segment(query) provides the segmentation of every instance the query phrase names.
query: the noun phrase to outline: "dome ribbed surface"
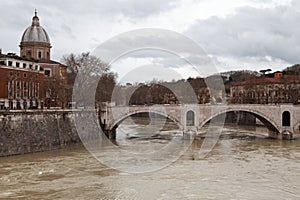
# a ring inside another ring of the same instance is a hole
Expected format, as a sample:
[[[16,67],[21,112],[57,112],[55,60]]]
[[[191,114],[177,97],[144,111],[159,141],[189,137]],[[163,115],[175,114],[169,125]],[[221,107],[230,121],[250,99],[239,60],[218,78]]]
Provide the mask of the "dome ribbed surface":
[[[50,39],[47,33],[43,27],[39,25],[39,18],[36,16],[34,16],[32,20],[32,25],[26,29],[24,33],[23,34],[21,42],[39,42],[50,43]]]

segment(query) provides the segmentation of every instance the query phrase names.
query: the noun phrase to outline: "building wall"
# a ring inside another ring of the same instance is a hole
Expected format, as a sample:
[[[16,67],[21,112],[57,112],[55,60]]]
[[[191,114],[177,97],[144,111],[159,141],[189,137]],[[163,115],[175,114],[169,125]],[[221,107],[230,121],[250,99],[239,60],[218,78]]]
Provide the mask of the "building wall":
[[[45,96],[45,104],[47,108],[54,107],[65,107],[67,100],[66,92],[67,88],[67,74],[66,67],[58,63],[40,63],[40,65],[44,68],[45,74],[44,82],[45,82],[44,90]]]
[[[41,72],[40,66],[36,63],[21,60],[5,58],[5,59],[2,58],[0,66],[0,109],[10,108],[11,109],[23,109],[31,107],[35,107],[42,108],[45,96],[43,88],[44,88],[44,74],[42,70]]]
[[[284,79],[280,77],[278,78],[270,79],[267,81],[260,81],[257,84],[255,80],[249,80],[249,81],[231,86],[231,95],[230,99],[231,103],[248,104],[271,104],[290,103],[294,103],[300,99],[300,77],[292,77],[295,79]]]

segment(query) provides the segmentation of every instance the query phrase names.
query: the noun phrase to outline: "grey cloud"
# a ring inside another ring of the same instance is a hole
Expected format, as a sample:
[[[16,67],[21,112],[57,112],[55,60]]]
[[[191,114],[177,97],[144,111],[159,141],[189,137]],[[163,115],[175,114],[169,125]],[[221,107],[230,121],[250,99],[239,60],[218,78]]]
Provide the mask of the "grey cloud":
[[[292,63],[296,63],[300,62],[299,54],[300,52],[300,20],[299,4],[294,4],[287,6],[281,6],[273,8],[261,9],[246,7],[236,10],[236,14],[227,16],[226,18],[212,17],[206,20],[199,20],[188,29],[186,34],[194,39],[201,44],[208,53],[218,55],[245,57],[249,56],[260,57],[270,56],[279,59]]]
[[[107,41],[95,49],[94,55],[98,56],[105,61],[109,63],[114,60],[118,60],[120,55],[127,57],[140,58],[152,58],[153,62],[176,67],[181,67],[185,65],[188,65],[196,67],[204,67],[216,73],[212,62],[205,53],[195,42],[184,36],[178,33],[171,31],[159,29],[138,29],[140,30],[131,31],[120,35]]]
[[[42,0],[42,4],[40,0],[22,1],[24,0],[10,0],[10,3],[5,3],[8,7],[13,7],[18,10],[25,8],[36,8],[41,9],[45,11],[54,12],[56,11],[61,14],[68,13],[68,15],[78,15],[79,12],[81,16],[95,14],[104,18],[122,14],[126,17],[131,18],[137,18],[150,16],[175,7],[178,0],[175,1],[169,0],[162,1],[158,0],[131,0],[127,1],[121,0],[88,0],[84,1],[80,0]]]
[[[4,51],[8,50],[18,52],[18,45],[12,46],[12,44],[18,43],[24,30],[31,24],[31,19],[34,14],[34,8],[38,9],[39,17],[40,15],[41,24],[49,33],[52,42],[62,40],[59,38],[64,37],[68,40],[78,40],[77,33],[74,31],[82,30],[83,33],[85,28],[91,27],[93,25],[98,26],[106,23],[115,23],[117,19],[128,21],[132,21],[141,19],[167,11],[177,6],[176,2],[180,0],[173,1],[169,0],[164,1],[156,0],[129,0],[131,1],[117,0],[113,1],[109,0],[89,0],[85,1],[79,0],[31,0],[27,1],[21,0],[11,0],[7,1],[0,1],[0,7],[3,8],[0,13],[0,26],[1,30],[0,37],[6,40],[0,44]],[[82,29],[77,29],[82,25]],[[6,32],[2,31],[6,28]],[[76,43],[77,41],[72,42]]]

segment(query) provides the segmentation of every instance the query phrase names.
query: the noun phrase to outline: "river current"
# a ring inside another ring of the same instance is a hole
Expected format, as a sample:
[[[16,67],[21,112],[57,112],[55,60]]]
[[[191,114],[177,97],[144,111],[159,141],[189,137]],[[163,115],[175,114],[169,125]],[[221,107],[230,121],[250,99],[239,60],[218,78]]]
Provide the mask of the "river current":
[[[0,199],[139,199],[254,199],[300,199],[300,140],[294,140],[288,141],[267,139],[267,130],[262,127],[250,127],[233,125],[223,127],[222,134],[217,143],[205,158],[199,158],[199,152],[204,139],[200,137],[192,143],[186,151],[177,159],[163,168],[155,171],[135,174],[110,168],[99,161],[81,145],[71,147],[66,149],[47,152],[0,158]],[[182,137],[176,132],[175,125],[168,121],[162,130],[157,130],[149,124],[145,118],[136,118],[132,120],[125,120],[118,128],[115,144],[129,152],[145,152],[155,149],[161,149],[169,143],[172,137]],[[122,157],[122,164],[131,163],[132,155]],[[111,147],[107,145],[101,153],[109,152]],[[203,133],[208,130],[204,128]]]

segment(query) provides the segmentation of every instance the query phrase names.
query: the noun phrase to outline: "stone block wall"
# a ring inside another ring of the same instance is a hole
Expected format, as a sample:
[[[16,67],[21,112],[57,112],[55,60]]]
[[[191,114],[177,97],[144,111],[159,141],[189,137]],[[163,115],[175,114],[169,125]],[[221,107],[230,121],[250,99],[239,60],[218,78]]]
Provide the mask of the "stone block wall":
[[[29,153],[38,152],[67,147],[68,145],[80,143],[80,139],[73,123],[75,114],[70,111],[38,111],[28,112],[22,111],[24,112],[0,112],[0,156],[6,156]]]

